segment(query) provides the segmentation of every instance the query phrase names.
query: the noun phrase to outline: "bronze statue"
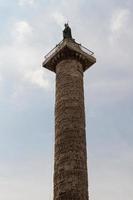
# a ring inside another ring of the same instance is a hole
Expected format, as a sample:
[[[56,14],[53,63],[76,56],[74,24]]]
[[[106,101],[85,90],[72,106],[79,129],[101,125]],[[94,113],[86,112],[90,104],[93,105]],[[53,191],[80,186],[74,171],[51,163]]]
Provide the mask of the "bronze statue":
[[[69,23],[65,24],[65,29],[63,31],[63,38],[66,39],[67,38],[72,39],[71,29],[68,24]]]

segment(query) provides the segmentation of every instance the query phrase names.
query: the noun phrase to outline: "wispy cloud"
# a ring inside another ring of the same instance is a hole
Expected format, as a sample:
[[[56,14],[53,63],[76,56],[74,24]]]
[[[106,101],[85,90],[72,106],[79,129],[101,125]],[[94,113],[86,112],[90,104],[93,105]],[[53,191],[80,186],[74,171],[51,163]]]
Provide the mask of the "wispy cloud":
[[[132,28],[131,23],[131,12],[129,7],[129,9],[125,8],[120,8],[122,9],[115,9],[112,14],[110,25],[110,31],[111,31],[110,35],[109,40],[112,45],[119,41],[120,39],[121,41],[123,37],[124,38],[123,43],[128,37],[129,39],[129,35]]]
[[[44,78],[44,72],[41,70],[33,70],[35,71],[31,70],[33,71],[26,71],[25,74],[24,79],[25,79],[31,83],[32,84],[36,86],[39,86],[41,88],[48,89],[49,87],[49,81],[50,80],[46,79],[46,73]]]
[[[19,21],[17,22],[13,25],[12,34],[14,38],[14,41],[20,43],[28,42],[28,38],[29,40],[32,35],[32,30],[33,32],[32,28],[27,21]]]
[[[9,43],[4,45],[0,47],[0,66],[1,72],[0,76],[1,80],[4,80],[5,85],[7,78],[10,85],[10,86],[8,84],[8,87],[3,84],[1,84],[2,90],[5,86],[7,91],[10,87],[10,92],[8,90],[8,100],[21,107],[25,106],[22,104],[26,103],[25,98],[28,88],[33,88],[33,87],[46,89],[50,87],[49,80],[49,76],[41,67],[41,60],[40,49],[36,48],[31,45],[32,43],[34,34],[33,31],[34,28],[27,22],[29,21],[15,21],[10,27],[11,39]],[[26,83],[28,87],[24,87]],[[8,54],[8,58],[7,60],[7,56]]]
[[[35,0],[18,0],[18,4],[21,6],[28,5],[33,5],[35,2]]]
[[[53,18],[58,25],[62,28],[63,26],[68,20],[62,13],[58,12],[54,12],[52,16],[53,16]]]
[[[114,11],[112,15],[111,24],[111,30],[113,33],[117,33],[123,31],[125,29],[127,29],[128,19],[130,15],[130,10],[128,9],[122,8],[124,9],[119,9]]]

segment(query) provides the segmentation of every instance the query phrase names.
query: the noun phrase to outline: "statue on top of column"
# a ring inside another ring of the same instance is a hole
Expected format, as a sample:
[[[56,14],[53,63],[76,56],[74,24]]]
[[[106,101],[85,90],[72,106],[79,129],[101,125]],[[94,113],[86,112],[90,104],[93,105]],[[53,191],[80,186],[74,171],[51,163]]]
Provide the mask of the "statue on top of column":
[[[67,22],[65,25],[65,29],[63,31],[63,38],[66,39],[67,38],[72,39],[71,29],[68,24]]]

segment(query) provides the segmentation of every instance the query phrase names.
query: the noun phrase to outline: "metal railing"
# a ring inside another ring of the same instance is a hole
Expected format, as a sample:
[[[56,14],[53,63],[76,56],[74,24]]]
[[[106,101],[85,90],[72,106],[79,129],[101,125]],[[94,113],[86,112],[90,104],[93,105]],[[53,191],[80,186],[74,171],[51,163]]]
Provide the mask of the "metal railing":
[[[94,52],[93,52],[80,44],[80,46],[81,50],[88,54],[92,56],[93,54],[94,56]]]
[[[56,51],[63,42],[65,40],[62,40],[59,44],[54,47],[48,54],[44,56],[45,59],[49,58],[55,51],[56,53]],[[88,54],[92,56],[93,54],[94,56],[94,52],[93,52],[80,44],[75,42],[74,40],[74,43],[78,45],[82,51],[83,51]]]
[[[58,48],[63,42],[63,40],[57,45],[46,55],[43,57],[46,59],[52,55],[56,50],[57,48],[58,50]]]

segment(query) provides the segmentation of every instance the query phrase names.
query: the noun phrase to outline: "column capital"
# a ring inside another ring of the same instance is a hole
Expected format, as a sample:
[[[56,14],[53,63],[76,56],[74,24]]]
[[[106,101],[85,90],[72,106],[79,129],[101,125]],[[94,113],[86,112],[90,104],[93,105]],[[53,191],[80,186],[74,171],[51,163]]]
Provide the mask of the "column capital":
[[[43,67],[44,67],[56,73],[56,65],[61,61],[67,59],[71,59],[79,61],[82,65],[83,67],[83,71],[87,70],[90,67],[96,62],[96,59],[93,52],[84,47],[80,44],[76,43],[74,39],[66,38],[65,38],[53,49],[45,56],[45,59],[43,63]]]

